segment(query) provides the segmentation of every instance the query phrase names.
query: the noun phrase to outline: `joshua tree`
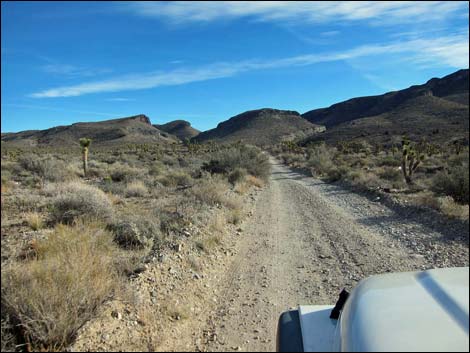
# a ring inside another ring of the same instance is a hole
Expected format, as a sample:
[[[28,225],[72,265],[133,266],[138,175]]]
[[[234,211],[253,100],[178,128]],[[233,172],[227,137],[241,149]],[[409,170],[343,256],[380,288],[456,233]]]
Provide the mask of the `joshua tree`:
[[[83,167],[84,171],[84,175],[85,177],[87,176],[88,162],[88,151],[92,140],[88,138],[80,138],[80,140],[79,141],[82,148]]]
[[[404,175],[407,184],[412,184],[412,175],[424,158],[424,154],[421,153],[420,150],[411,145],[409,139],[405,137],[402,141],[402,171]]]

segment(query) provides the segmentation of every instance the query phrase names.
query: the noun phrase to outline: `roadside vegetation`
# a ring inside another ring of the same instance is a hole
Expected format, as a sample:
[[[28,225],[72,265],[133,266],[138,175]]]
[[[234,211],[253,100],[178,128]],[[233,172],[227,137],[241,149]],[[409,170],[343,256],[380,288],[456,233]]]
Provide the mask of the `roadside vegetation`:
[[[272,148],[271,152],[287,165],[296,168],[300,168],[328,182],[342,182],[365,191],[370,190],[379,190],[383,192],[393,194],[397,199],[407,203],[434,209],[449,217],[468,220],[469,214],[469,147],[458,141],[444,145],[438,145],[424,141],[411,141],[405,137],[393,145],[372,145],[363,140],[343,141],[330,145],[323,142],[304,146],[300,146],[293,142],[285,142]]]
[[[220,244],[227,224],[240,224],[245,216],[243,199],[252,188],[260,188],[266,183],[270,168],[267,156],[255,147],[236,144],[223,146],[215,144],[201,145],[187,144],[161,145],[91,146],[87,140],[74,148],[37,148],[27,150],[2,148],[1,211],[2,246],[1,319],[2,351],[17,350],[62,350],[72,343],[79,328],[96,315],[102,305],[109,300],[132,301],[128,286],[130,278],[140,271],[143,264],[156,259],[165,251],[172,251],[182,246],[195,249],[202,256],[209,254]],[[196,259],[190,257],[187,261],[198,268]]]

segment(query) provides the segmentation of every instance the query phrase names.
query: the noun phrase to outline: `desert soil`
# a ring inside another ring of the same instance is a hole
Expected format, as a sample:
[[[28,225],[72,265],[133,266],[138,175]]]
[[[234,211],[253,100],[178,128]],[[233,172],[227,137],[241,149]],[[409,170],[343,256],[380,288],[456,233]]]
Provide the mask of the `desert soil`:
[[[239,244],[237,255],[227,273],[225,280],[221,282],[219,305],[209,318],[207,323],[211,334],[203,350],[214,351],[274,351],[278,317],[281,313],[300,304],[334,304],[342,288],[352,289],[358,281],[371,275],[388,272],[421,270],[435,267],[468,266],[468,233],[450,236],[434,231],[426,226],[404,218],[382,204],[335,186],[293,172],[272,160],[273,168],[270,184],[258,197],[253,215],[245,224],[243,239]]]
[[[272,174],[268,185],[247,195],[245,205],[248,216],[242,225],[228,227],[221,244],[209,254],[198,254],[188,247],[165,255],[165,261],[152,262],[132,283],[135,291],[140,297],[141,313],[135,313],[118,303],[109,303],[99,318],[86,325],[71,350],[100,351],[118,350],[127,351],[155,350],[164,351],[274,351],[278,317],[282,312],[301,304],[334,304],[342,288],[350,290],[362,279],[375,274],[399,271],[412,271],[439,267],[468,266],[468,225],[459,228],[452,222],[445,224],[414,213],[398,212],[376,199],[352,192],[338,185],[329,184],[294,172],[272,159]],[[181,319],[168,316],[168,308],[188,307]],[[186,263],[191,256],[199,261],[199,275]],[[117,320],[112,310],[120,313]]]

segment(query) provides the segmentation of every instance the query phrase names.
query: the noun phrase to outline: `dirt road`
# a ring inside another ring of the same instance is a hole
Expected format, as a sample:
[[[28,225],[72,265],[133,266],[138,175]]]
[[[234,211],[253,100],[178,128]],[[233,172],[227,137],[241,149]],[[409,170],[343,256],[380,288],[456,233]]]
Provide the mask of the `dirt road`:
[[[219,288],[218,309],[210,315],[207,325],[212,337],[202,348],[209,351],[274,351],[277,322],[280,313],[299,304],[333,304],[342,288],[352,289],[359,280],[374,274],[396,271],[418,270],[435,267],[452,266],[468,266],[468,239],[456,237],[451,240],[425,226],[403,218],[381,204],[333,185],[325,184],[317,180],[297,174],[273,161],[271,182],[258,198],[253,216],[244,226],[243,236],[238,245],[237,256]]]

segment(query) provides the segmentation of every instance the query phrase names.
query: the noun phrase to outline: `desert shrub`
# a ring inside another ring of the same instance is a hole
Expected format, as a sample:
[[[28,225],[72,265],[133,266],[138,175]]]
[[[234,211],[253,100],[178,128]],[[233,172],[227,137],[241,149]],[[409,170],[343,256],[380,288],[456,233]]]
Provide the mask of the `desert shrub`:
[[[17,344],[14,333],[14,327],[10,319],[9,315],[5,311],[2,305],[1,314],[1,352],[16,352],[16,344]]]
[[[214,205],[223,204],[227,202],[226,192],[228,189],[228,185],[222,179],[213,177],[206,179],[202,180],[198,183],[191,189],[192,194],[200,201],[206,204],[210,205]]]
[[[25,217],[24,215],[25,220],[32,230],[38,230],[43,228],[44,226],[44,222],[40,214],[36,212],[30,212],[25,214]]]
[[[253,186],[260,188],[262,188],[264,185],[264,181],[254,176],[249,175],[248,177],[247,175],[246,181],[248,185]]]
[[[113,210],[112,203],[104,192],[98,188],[77,182],[73,182],[57,186],[57,195],[54,200],[51,211],[52,218],[56,222],[70,223],[80,217],[99,219],[109,221],[113,215]]]
[[[293,153],[283,153],[279,156],[283,161],[284,163],[289,164],[300,163],[305,161],[305,158],[303,154]]]
[[[126,181],[127,182],[134,180],[138,178],[142,175],[142,170],[137,168],[132,167],[128,165],[118,163],[120,164],[115,163],[112,167],[110,174],[111,179],[116,182]]]
[[[377,164],[379,166],[397,167],[401,166],[401,162],[399,154],[397,152],[396,156],[386,156],[378,159]]]
[[[230,223],[236,225],[240,224],[244,217],[244,215],[240,207],[229,211],[226,217],[228,223]]]
[[[381,185],[380,180],[377,175],[371,172],[362,170],[355,170],[348,173],[347,178],[349,180],[355,185],[365,189],[374,188],[375,188]]]
[[[171,166],[176,166],[178,164],[178,160],[173,156],[167,154],[163,156],[161,160],[164,165]]]
[[[462,205],[454,201],[453,197],[448,196],[438,197],[439,209],[442,213],[451,218],[465,219],[468,220],[469,216],[469,209],[468,205]]]
[[[333,167],[331,168],[326,171],[326,180],[330,182],[335,182],[341,180],[348,174],[349,170],[345,165],[339,165],[341,166]]]
[[[102,178],[106,176],[107,176],[107,164],[101,163],[93,160],[88,163],[87,176],[90,177]]]
[[[233,185],[240,182],[244,180],[247,175],[247,171],[245,169],[241,168],[237,168],[228,174],[228,181]]]
[[[26,170],[37,176],[43,180],[50,181],[64,181],[73,178],[74,175],[70,173],[65,162],[56,159],[51,156],[42,157],[32,154],[28,154],[21,157],[18,161],[21,166]]]
[[[150,167],[149,170],[149,174],[153,176],[157,176],[162,174],[164,172],[165,168],[164,164],[163,163],[159,161],[155,161]]]
[[[155,242],[159,242],[161,238],[160,228],[160,224],[157,218],[149,215],[135,215],[131,214],[118,218],[120,219],[108,225],[108,229],[114,234],[114,241],[122,247],[128,249],[140,249],[152,246]]]
[[[243,145],[239,146],[233,146],[227,149],[214,153],[209,162],[203,165],[202,169],[214,174],[228,174],[238,168],[244,169],[250,174],[264,180],[268,179],[270,172],[269,157],[258,148],[253,146]]]
[[[403,176],[402,171],[397,168],[385,167],[381,169],[376,173],[380,176],[379,177],[385,180],[393,182],[399,182],[403,180]]]
[[[112,240],[112,235],[96,224],[85,224],[81,223],[73,226],[59,225],[47,238],[36,242],[36,257],[26,262],[13,263],[7,266],[2,266],[1,286],[2,296],[2,304],[9,315],[20,323],[28,342],[32,342],[34,350],[43,347],[50,350],[59,350],[71,342],[77,331],[87,321],[93,317],[100,304],[115,294],[119,294],[120,282],[114,266],[116,248]]]
[[[335,149],[331,147],[326,146],[325,144],[321,144],[312,147],[308,149],[308,157],[307,164],[312,170],[312,174],[323,175],[327,174],[331,170],[336,169],[333,161]]]
[[[159,176],[156,180],[165,186],[169,187],[184,186],[191,185],[192,183],[192,177],[187,172],[179,170],[173,170],[164,175]]]
[[[132,182],[127,184],[125,190],[125,195],[128,197],[142,197],[147,196],[149,192],[148,189],[142,181],[134,181]]]
[[[455,201],[465,204],[469,204],[469,175],[468,162],[467,165],[463,165],[450,168],[448,172],[444,171],[436,174],[432,181],[432,190],[438,194],[443,195],[447,195],[453,197]]]

